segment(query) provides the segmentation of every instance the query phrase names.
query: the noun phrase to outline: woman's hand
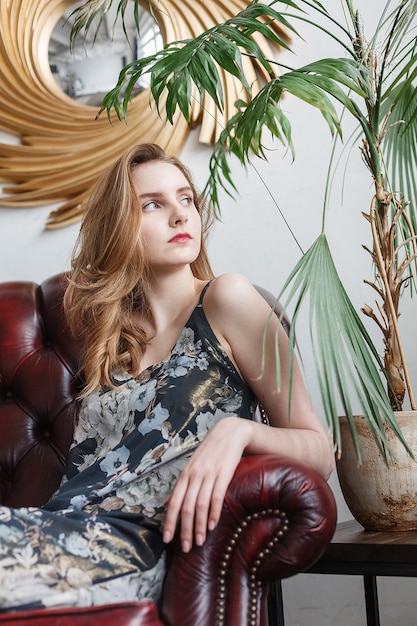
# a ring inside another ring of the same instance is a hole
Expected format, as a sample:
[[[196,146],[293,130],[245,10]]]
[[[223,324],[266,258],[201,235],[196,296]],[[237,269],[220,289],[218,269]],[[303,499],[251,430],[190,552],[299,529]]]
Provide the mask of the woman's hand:
[[[172,540],[179,520],[180,522],[180,534],[183,552],[189,552],[195,540],[196,545],[202,546],[206,539],[207,531],[215,528],[219,520],[227,488],[244,451],[250,441],[250,431],[252,423],[248,420],[236,417],[227,417],[218,422],[208,433],[203,441],[195,451],[182,472],[169,499],[166,520],[164,525],[163,538],[166,543]]]

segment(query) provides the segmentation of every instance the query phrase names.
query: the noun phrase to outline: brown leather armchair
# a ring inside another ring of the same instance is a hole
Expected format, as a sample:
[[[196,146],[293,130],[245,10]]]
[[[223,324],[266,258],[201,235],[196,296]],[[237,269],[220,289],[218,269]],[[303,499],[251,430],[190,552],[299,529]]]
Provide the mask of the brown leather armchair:
[[[319,558],[333,535],[336,519],[335,501],[328,484],[312,470],[288,458],[261,455],[243,457],[228,490],[220,523],[202,547],[195,547],[186,555],[175,542],[171,549],[160,614],[151,602],[136,602],[78,609],[41,610],[0,614],[0,626],[16,624],[75,626],[87,625],[148,626],[258,626],[265,623],[266,603],[269,582],[291,576],[306,569]],[[0,503],[14,507],[43,504],[58,486],[64,469],[78,407],[76,396],[79,383],[76,373],[80,343],[70,334],[61,308],[66,277],[58,274],[39,285],[29,282],[0,283]]]

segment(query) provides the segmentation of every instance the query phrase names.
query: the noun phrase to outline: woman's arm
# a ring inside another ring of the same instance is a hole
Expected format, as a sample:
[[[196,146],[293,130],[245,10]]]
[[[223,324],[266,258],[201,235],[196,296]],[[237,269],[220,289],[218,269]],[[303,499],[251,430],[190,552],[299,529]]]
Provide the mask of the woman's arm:
[[[227,487],[244,452],[253,454],[260,453],[283,454],[310,465],[326,478],[331,474],[334,462],[329,437],[311,405],[298,364],[294,361],[292,379],[291,410],[288,416],[288,395],[290,380],[290,365],[287,336],[269,306],[247,279],[237,274],[224,274],[214,281],[207,292],[204,301],[204,308],[208,319],[216,335],[246,382],[252,389],[267,413],[271,426],[248,420],[233,417],[222,420],[211,430],[190,459],[175,487],[170,499],[164,530],[164,541],[172,540],[178,519],[181,518],[181,539],[185,552],[191,547],[193,540],[200,546],[205,541],[207,529],[213,529],[218,521]],[[281,388],[277,389],[275,346],[277,331],[279,335],[279,347],[281,367]],[[266,342],[263,341],[267,321]]]
[[[301,373],[298,361],[294,358],[292,369],[292,381],[290,382],[291,368],[287,336],[275,314],[271,314],[271,308],[248,280],[243,276],[236,274],[225,274],[213,283],[212,292],[207,291],[207,309],[205,301],[205,311],[214,331],[236,365],[246,383],[251,387],[267,414],[271,425],[280,430],[272,429],[266,426],[253,429],[251,441],[246,451],[250,453],[281,453],[286,454],[311,466],[327,479],[333,469],[334,461],[329,437],[312,407]],[[280,389],[277,388],[277,374],[276,355],[277,335],[280,358]],[[291,388],[291,403],[289,408],[290,384]]]

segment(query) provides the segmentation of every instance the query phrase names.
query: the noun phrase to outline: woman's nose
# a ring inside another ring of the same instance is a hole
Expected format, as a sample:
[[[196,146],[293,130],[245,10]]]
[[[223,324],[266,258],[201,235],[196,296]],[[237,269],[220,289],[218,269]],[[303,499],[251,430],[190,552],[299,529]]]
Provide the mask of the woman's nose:
[[[188,218],[186,212],[182,206],[177,206],[172,212],[170,221],[173,226],[175,226],[182,223],[186,223]]]

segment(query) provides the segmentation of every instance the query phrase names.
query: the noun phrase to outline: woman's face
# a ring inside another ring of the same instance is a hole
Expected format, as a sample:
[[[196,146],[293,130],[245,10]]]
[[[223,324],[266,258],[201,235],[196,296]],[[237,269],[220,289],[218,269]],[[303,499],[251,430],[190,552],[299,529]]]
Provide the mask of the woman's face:
[[[152,161],[136,166],[132,173],[132,181],[138,197],[142,212],[141,233],[147,252],[147,259],[150,267],[155,271],[161,271],[170,270],[178,266],[192,263],[197,257],[200,251],[202,230],[200,216],[195,206],[193,194],[188,181],[179,168],[172,164],[158,161]]]

